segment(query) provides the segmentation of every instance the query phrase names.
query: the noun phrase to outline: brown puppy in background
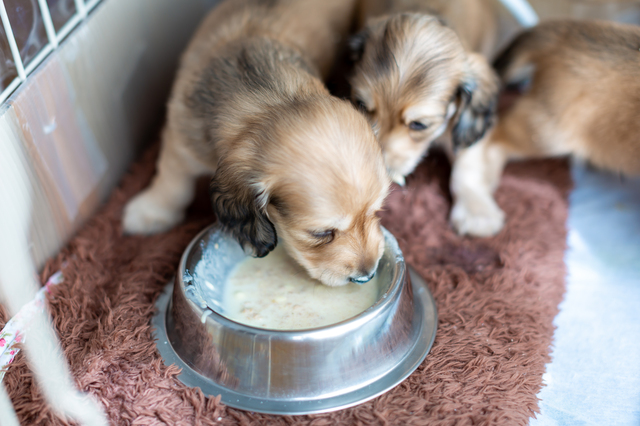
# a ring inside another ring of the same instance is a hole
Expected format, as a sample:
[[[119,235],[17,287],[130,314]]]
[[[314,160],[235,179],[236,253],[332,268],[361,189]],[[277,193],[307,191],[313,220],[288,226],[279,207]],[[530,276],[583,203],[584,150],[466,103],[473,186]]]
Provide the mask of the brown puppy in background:
[[[460,148],[467,147],[483,137],[493,122],[499,85],[497,77],[485,57],[478,52],[489,52],[497,38],[496,19],[490,4],[482,0],[363,0],[360,5],[359,18],[366,27],[350,42],[356,62],[354,74],[351,80],[353,99],[370,118],[382,148],[386,166],[393,180],[403,185],[405,176],[411,173],[426,153],[431,144],[442,135],[450,136],[449,140],[441,140],[450,153]]]
[[[511,159],[571,155],[587,161],[600,168],[627,175],[640,175],[640,28],[635,26],[593,21],[549,21],[521,34],[494,63],[505,85],[529,80],[529,88],[510,108],[501,113],[497,124],[491,136],[462,153],[455,164],[452,176],[452,188],[459,203],[465,209],[456,212],[459,232],[482,236],[493,235],[501,229],[503,215],[492,196],[498,184],[505,163]]]
[[[164,132],[157,173],[151,186],[126,205],[123,224],[126,232],[147,234],[164,231],[181,221],[186,207],[193,199],[195,179],[202,174],[214,174],[210,188],[211,201],[218,219],[246,249],[261,257],[269,253],[280,239],[290,255],[306,269],[310,276],[329,286],[367,282],[373,275],[383,251],[384,242],[376,212],[381,208],[389,185],[380,149],[368,123],[349,103],[330,96],[320,80],[331,68],[341,37],[348,31],[354,8],[353,2],[342,0],[229,0],[221,4],[204,20],[184,55],[169,103],[168,121]]]

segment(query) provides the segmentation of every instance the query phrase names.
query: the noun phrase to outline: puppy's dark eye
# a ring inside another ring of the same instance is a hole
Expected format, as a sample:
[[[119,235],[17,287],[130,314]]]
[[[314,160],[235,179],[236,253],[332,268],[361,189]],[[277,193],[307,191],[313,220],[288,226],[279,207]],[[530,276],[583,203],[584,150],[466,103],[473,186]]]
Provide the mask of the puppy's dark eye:
[[[409,123],[408,127],[412,130],[417,131],[421,131],[426,130],[429,126],[421,122],[417,121],[413,121]]]
[[[327,230],[321,231],[316,231],[310,232],[311,236],[315,239],[317,240],[319,245],[331,243],[334,240],[336,231],[335,229],[331,229]]]
[[[367,106],[366,106],[365,102],[360,99],[356,98],[355,100],[356,106],[358,109],[360,111],[364,113],[368,112]]]

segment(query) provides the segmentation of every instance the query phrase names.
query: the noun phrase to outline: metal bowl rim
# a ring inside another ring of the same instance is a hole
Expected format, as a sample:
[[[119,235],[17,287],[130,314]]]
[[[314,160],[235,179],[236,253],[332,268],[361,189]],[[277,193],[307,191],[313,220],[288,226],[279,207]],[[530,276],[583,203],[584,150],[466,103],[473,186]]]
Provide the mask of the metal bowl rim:
[[[254,327],[231,319],[221,314],[208,306],[204,308],[211,312],[207,316],[206,321],[215,321],[223,326],[232,325],[237,330],[259,335],[278,335],[303,338],[313,338],[320,334],[331,332],[341,332],[358,327],[361,323],[369,321],[377,317],[387,310],[400,295],[406,273],[406,263],[394,235],[381,225],[386,242],[389,236],[394,245],[396,269],[395,267],[392,283],[384,293],[380,295],[374,304],[357,315],[336,323],[324,326],[304,329],[284,330]],[[193,238],[184,251],[179,262],[178,273],[175,278],[181,288],[185,290],[186,286],[183,279],[187,261],[192,252],[193,247],[208,233],[218,231],[225,232],[223,227],[217,222],[206,227]],[[185,296],[191,307],[196,310],[197,316],[202,316],[206,311]]]

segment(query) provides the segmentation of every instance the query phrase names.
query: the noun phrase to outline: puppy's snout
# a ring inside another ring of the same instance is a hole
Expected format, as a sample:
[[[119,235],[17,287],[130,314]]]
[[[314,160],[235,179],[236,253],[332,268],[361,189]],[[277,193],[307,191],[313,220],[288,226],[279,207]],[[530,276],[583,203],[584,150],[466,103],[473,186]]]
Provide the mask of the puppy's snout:
[[[361,285],[366,283],[370,281],[375,275],[376,271],[374,271],[367,275],[365,275],[352,277],[351,276],[349,280],[354,283]]]

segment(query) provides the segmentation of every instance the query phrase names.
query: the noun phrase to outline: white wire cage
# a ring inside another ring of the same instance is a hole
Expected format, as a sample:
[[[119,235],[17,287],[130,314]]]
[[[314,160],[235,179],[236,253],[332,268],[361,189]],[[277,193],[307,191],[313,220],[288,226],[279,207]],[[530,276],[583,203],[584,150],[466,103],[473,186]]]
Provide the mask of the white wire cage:
[[[0,136],[0,161],[15,161],[29,175],[30,197],[20,200],[0,200],[1,205],[19,202],[28,203],[30,212],[29,249],[38,267],[54,254],[109,195],[133,160],[158,129],[179,56],[199,21],[218,0],[0,0]],[[13,184],[12,177],[0,172],[0,187]]]
[[[0,104],[4,102],[27,78],[77,25],[85,19],[101,0],[0,0],[0,90]]]

